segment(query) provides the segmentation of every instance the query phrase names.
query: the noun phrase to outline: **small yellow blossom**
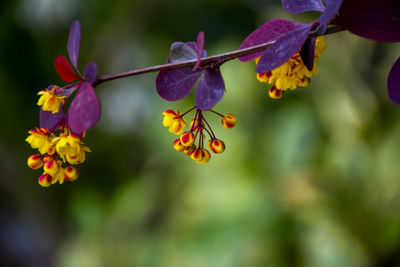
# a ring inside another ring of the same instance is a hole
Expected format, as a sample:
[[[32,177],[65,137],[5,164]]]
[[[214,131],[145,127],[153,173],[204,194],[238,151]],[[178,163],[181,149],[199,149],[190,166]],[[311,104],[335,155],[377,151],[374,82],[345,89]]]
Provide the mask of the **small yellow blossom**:
[[[66,97],[61,95],[57,93],[58,88],[59,87],[55,86],[51,89],[46,89],[39,92],[38,91],[38,95],[40,95],[40,97],[37,103],[38,106],[42,106],[43,111],[49,111],[53,113],[57,113],[59,111],[60,105],[65,103],[65,101]]]
[[[83,143],[79,137],[70,133],[68,134],[62,133],[59,137],[55,137],[52,141],[52,145],[55,146],[55,149],[58,154],[63,160],[63,161],[72,164],[84,163],[85,159],[85,152],[90,152],[90,149],[86,146],[83,145]]]
[[[51,146],[51,141],[53,137],[54,139],[54,135],[48,133],[48,129],[44,128],[37,128],[29,131],[30,136],[29,136],[24,140],[29,143],[33,149],[38,149],[41,154],[43,154],[47,153]]]
[[[186,125],[186,121],[181,115],[178,110],[176,113],[172,110],[167,110],[162,114],[164,115],[163,122],[163,126],[165,127],[169,127],[169,132],[179,135],[183,132],[184,128]]]

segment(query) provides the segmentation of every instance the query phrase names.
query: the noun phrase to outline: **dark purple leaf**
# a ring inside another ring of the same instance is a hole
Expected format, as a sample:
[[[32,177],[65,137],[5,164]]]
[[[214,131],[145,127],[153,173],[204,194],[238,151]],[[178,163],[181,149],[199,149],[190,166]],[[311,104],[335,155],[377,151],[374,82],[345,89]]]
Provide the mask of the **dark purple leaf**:
[[[344,1],[339,13],[340,20],[344,28],[355,34],[375,41],[384,42],[400,42],[400,0],[348,0]]]
[[[100,104],[98,99],[91,84],[87,82],[84,82],[81,87],[71,104],[68,111],[68,125],[73,133],[79,135],[86,131],[96,124],[100,117]]]
[[[282,0],[282,5],[285,10],[293,14],[297,14],[308,11],[318,11],[322,12],[325,9],[323,4],[321,0]]]
[[[179,62],[196,59],[197,57],[195,44],[193,41],[194,47],[194,49],[190,43],[176,42],[174,42],[171,46],[169,53],[169,62]]]
[[[97,76],[97,66],[95,62],[91,62],[85,67],[83,76],[85,81],[91,83],[89,84],[93,84],[96,80]]]
[[[294,30],[303,27],[303,24],[293,21],[282,19],[275,19],[265,23],[249,35],[243,42],[240,48],[241,49],[266,43],[274,41]],[[260,56],[265,52],[263,51],[245,56],[239,58],[239,60],[243,62],[252,60]]]
[[[400,57],[399,57],[392,67],[388,76],[387,86],[388,88],[388,94],[391,101],[398,105],[400,105]]]
[[[316,39],[315,37],[311,38],[308,38],[305,42],[301,48],[300,53],[301,58],[303,61],[303,62],[309,71],[312,71],[314,64],[315,45]]]
[[[176,101],[185,97],[191,92],[194,86],[198,80],[202,73],[203,72],[197,71],[193,72],[189,69],[174,69],[170,70],[164,70],[159,72],[156,79],[156,88],[159,95],[164,99],[168,101]]]
[[[77,20],[72,23],[70,30],[67,47],[68,52],[70,60],[75,69],[78,70],[77,63],[79,54],[81,37],[81,28],[80,24],[78,20]]]
[[[45,128],[49,129],[53,131],[56,130],[56,129],[58,125],[57,125],[61,120],[63,116],[63,113],[64,105],[61,104],[58,112],[57,113],[53,113],[49,111],[43,111],[41,107],[40,112],[40,128]]]
[[[200,80],[197,86],[195,94],[196,106],[201,110],[206,110],[210,109],[216,105],[222,98],[224,94],[225,88],[224,82],[221,74],[219,69],[208,69],[204,72],[204,76]]]
[[[197,37],[196,50],[197,56],[197,60],[196,64],[192,70],[193,71],[195,71],[200,65],[201,59],[203,54],[204,46],[204,32],[199,32],[199,33]]]
[[[311,28],[311,24],[301,24],[301,27],[300,27],[278,39],[278,40],[267,49],[260,59],[256,68],[257,73],[264,73],[269,71],[278,67],[284,63],[298,51],[304,43],[308,36]]]
[[[321,27],[325,27],[330,21],[331,19],[335,17],[339,10],[341,6],[342,2],[342,0],[327,0],[325,1],[326,5],[325,9],[321,15],[318,21],[320,22]]]

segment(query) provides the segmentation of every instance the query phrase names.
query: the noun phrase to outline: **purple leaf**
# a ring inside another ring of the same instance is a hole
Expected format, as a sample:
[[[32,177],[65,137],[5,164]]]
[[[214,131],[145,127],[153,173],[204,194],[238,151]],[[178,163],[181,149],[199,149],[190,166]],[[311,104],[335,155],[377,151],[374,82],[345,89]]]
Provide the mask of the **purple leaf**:
[[[56,130],[57,127],[63,116],[63,113],[64,105],[61,104],[58,112],[57,113],[53,113],[49,111],[43,111],[41,107],[40,112],[40,128],[46,128],[51,130],[52,131]]]
[[[322,12],[325,8],[321,1],[322,0],[282,0],[282,7],[287,11],[293,14],[297,14],[308,11],[318,11]]]
[[[399,57],[392,67],[388,76],[387,86],[388,88],[388,94],[391,101],[398,105],[400,105],[400,57]]]
[[[79,88],[80,84],[80,83],[76,85],[67,89],[68,88],[64,88],[61,90],[63,90],[62,92],[58,91],[59,94],[66,97],[67,98],[69,98],[72,93],[78,88]]]
[[[70,30],[67,47],[68,52],[70,60],[75,69],[78,70],[77,63],[79,54],[81,37],[81,28],[80,24],[78,20],[75,20],[72,24],[70,28]]]
[[[100,117],[100,104],[98,99],[91,84],[87,82],[84,82],[81,87],[77,94],[73,100],[69,108],[67,118],[69,127],[73,133],[79,135],[86,131],[97,123]]]
[[[91,62],[85,67],[83,76],[85,81],[88,82],[93,85],[93,84],[96,80],[97,76],[97,66],[95,62]]]
[[[189,43],[178,42],[174,42],[171,46],[169,53],[169,62],[179,62],[196,59],[197,58],[196,51],[195,43],[193,41],[194,47]]]
[[[303,26],[304,24],[288,20],[282,19],[275,19],[265,23],[249,35],[243,42],[240,48],[241,49],[262,44],[265,43],[272,42],[289,33],[290,32]],[[263,51],[245,56],[239,58],[239,60],[243,62],[252,60],[260,56],[265,52]]]
[[[315,45],[316,39],[315,37],[311,38],[308,38],[305,42],[301,48],[300,53],[301,58],[303,62],[309,71],[312,71],[314,64]]]
[[[196,49],[197,55],[197,60],[196,64],[192,70],[193,71],[194,71],[200,66],[201,58],[203,53],[204,47],[204,32],[199,32],[198,36],[197,37]]]
[[[224,82],[221,74],[219,69],[207,69],[204,73],[204,75],[199,82],[197,86],[195,94],[196,106],[201,110],[206,110],[210,109],[218,103],[222,98],[224,94],[225,88]]]
[[[340,20],[344,28],[355,34],[375,41],[384,42],[400,42],[400,0],[348,0],[344,1],[339,13]]]
[[[156,88],[159,95],[164,99],[168,101],[175,101],[183,98],[187,96],[192,90],[202,73],[199,71],[193,72],[189,69],[174,69],[170,70],[164,70],[159,72],[156,79]]]
[[[311,28],[311,24],[300,24],[302,25],[298,28],[280,38],[273,44],[267,49],[260,59],[256,68],[257,73],[264,73],[276,68],[280,66],[293,56],[300,48],[308,37]]]
[[[321,15],[318,21],[320,22],[321,27],[325,27],[330,21],[331,19],[335,17],[339,10],[342,4],[342,0],[326,0],[326,5],[325,9]]]

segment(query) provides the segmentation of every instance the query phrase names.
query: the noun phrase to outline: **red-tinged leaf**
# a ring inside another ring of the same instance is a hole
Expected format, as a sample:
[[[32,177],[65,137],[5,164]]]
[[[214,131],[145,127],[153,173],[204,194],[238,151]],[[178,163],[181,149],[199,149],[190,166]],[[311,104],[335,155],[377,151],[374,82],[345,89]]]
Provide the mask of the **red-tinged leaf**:
[[[321,0],[282,0],[282,7],[287,11],[293,14],[297,14],[302,13],[308,11],[318,11],[322,12],[325,8]]]
[[[187,96],[192,90],[194,86],[202,74],[202,72],[198,71],[193,72],[189,69],[174,69],[170,70],[164,70],[159,72],[156,79],[156,88],[159,95],[164,99],[168,101],[176,101],[181,99]]]
[[[96,80],[97,76],[97,65],[95,62],[91,62],[85,67],[83,76],[85,81],[88,82],[93,85],[93,84]]]
[[[84,82],[81,87],[79,91],[73,100],[69,108],[67,115],[68,125],[73,133],[79,135],[86,131],[96,124],[100,117],[100,104],[98,99],[93,88],[90,83]]]
[[[311,24],[301,24],[300,27],[285,35],[280,38],[273,44],[267,49],[260,59],[256,68],[257,73],[265,73],[280,66],[292,57],[301,47],[304,43],[308,36],[311,29]]]
[[[392,67],[388,76],[387,86],[388,88],[388,93],[389,97],[394,104],[400,105],[400,57],[399,57]]]
[[[55,67],[58,74],[61,79],[66,82],[69,83],[80,79],[75,73],[67,59],[64,56],[60,55],[56,57],[55,62]]]
[[[75,20],[71,25],[70,30],[67,47],[68,52],[71,63],[72,63],[76,70],[78,70],[77,64],[78,60],[81,38],[81,28],[80,24],[78,20]]]
[[[265,23],[249,35],[243,42],[240,49],[242,49],[258,45],[265,43],[272,42],[289,33],[301,27],[305,24],[303,24],[293,21],[282,19],[275,19]],[[265,52],[263,51],[245,56],[239,58],[239,60],[243,62],[252,60],[260,56]]]
[[[201,60],[204,48],[204,32],[199,32],[198,36],[197,37],[196,50],[197,56],[197,60],[196,64],[192,70],[193,71],[195,71],[200,65]]]
[[[196,106],[201,110],[208,110],[215,106],[223,97],[225,91],[225,87],[223,79],[219,69],[208,69],[204,72],[204,76],[200,80],[197,86],[195,94]]]
[[[400,0],[345,0],[339,12],[339,18],[344,28],[355,34],[368,39],[381,42],[400,42]]]

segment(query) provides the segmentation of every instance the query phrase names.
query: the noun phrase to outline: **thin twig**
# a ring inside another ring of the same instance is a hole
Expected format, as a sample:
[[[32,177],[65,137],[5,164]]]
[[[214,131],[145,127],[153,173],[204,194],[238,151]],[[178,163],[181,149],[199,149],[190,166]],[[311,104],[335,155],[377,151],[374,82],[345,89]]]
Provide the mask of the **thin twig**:
[[[95,85],[109,81],[121,78],[133,76],[146,73],[155,72],[163,70],[175,69],[184,68],[194,67],[198,59],[195,59],[187,61],[172,63],[170,63],[143,68],[109,75],[99,76],[96,80]],[[258,45],[250,47],[216,55],[202,58],[201,61],[201,67],[209,66],[214,64],[221,65],[226,62],[240,57],[252,54],[266,50],[266,49],[276,41],[270,41],[272,42],[265,43]],[[344,31],[343,27],[340,25],[336,25],[326,29],[328,30],[323,34],[326,35]],[[314,34],[310,34],[310,37],[314,37]]]

